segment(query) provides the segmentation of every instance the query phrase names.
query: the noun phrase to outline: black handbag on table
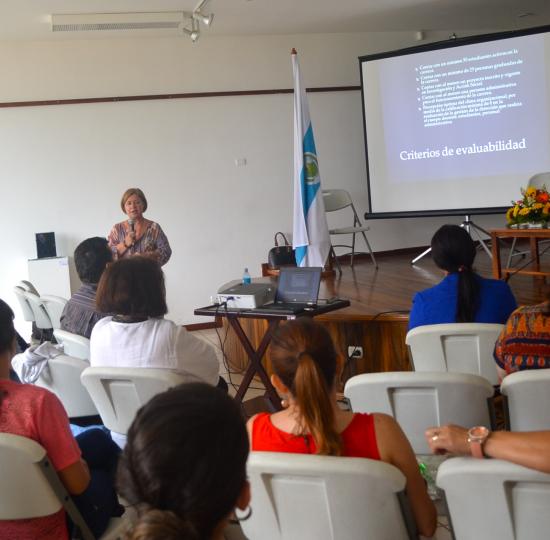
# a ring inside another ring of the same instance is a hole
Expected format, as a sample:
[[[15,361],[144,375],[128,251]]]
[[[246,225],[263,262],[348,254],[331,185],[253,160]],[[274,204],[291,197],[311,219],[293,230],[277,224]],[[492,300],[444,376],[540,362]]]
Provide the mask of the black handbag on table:
[[[271,248],[268,254],[268,267],[271,269],[277,269],[282,266],[296,266],[295,256],[294,251],[285,236],[282,232],[276,232],[274,239],[275,247]],[[278,238],[279,235],[283,238],[284,244],[279,245]]]

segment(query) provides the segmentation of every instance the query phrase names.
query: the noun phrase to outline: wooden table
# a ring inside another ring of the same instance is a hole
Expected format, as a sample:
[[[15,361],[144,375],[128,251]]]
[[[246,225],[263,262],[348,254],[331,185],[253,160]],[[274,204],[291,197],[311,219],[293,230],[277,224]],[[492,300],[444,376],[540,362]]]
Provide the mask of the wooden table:
[[[531,275],[537,277],[543,277],[550,276],[550,272],[546,271],[542,271],[540,265],[539,240],[550,239],[550,229],[518,229],[502,228],[500,229],[494,229],[490,231],[491,236],[493,273],[494,278],[499,279],[503,278],[507,279],[514,274],[522,274]],[[505,238],[513,239],[516,238],[525,238],[529,240],[531,256],[531,261],[526,268],[501,268],[501,258],[500,251],[501,239]]]
[[[248,357],[248,364],[242,381],[235,396],[236,401],[241,404],[254,376],[258,374],[266,390],[266,397],[276,411],[281,409],[280,399],[262,363],[263,358],[270,343],[274,332],[281,321],[294,319],[298,317],[314,317],[350,306],[349,300],[338,299],[330,303],[319,304],[307,311],[303,311],[294,315],[278,313],[269,310],[269,306],[265,306],[246,310],[223,307],[216,305],[195,309],[194,315],[221,317],[226,319],[235,332]],[[240,319],[249,319],[264,320],[269,323],[258,347],[255,348],[241,325]]]

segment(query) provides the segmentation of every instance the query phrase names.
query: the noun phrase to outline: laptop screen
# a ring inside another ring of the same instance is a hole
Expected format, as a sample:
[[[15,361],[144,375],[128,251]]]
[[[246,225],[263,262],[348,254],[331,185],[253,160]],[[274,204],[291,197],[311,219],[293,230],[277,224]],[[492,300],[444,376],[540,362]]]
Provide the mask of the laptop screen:
[[[284,302],[317,303],[322,268],[318,267],[308,267],[304,268],[298,267],[281,267],[279,277],[276,295],[275,302]]]

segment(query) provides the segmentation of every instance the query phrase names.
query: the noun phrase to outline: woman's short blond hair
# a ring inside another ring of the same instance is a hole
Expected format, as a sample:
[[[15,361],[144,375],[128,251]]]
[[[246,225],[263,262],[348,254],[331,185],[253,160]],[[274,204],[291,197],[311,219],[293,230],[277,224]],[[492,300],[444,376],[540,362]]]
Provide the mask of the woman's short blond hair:
[[[148,203],[146,198],[142,190],[138,188],[128,188],[124,193],[121,200],[121,208],[124,213],[125,211],[125,203],[131,196],[136,195],[141,199],[143,206],[143,213],[147,210]]]

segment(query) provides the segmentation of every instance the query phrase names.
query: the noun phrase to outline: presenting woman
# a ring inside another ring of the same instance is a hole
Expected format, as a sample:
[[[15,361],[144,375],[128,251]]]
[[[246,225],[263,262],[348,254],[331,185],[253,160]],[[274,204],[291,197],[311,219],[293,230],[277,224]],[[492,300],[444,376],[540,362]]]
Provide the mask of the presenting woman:
[[[124,213],[128,216],[127,220],[114,225],[108,236],[109,245],[113,253],[115,259],[125,258],[137,254],[145,256],[157,261],[161,266],[167,263],[170,258],[172,252],[167,238],[159,224],[145,218],[143,214],[147,209],[147,201],[142,190],[138,188],[129,188],[123,195],[121,201],[121,207]]]

